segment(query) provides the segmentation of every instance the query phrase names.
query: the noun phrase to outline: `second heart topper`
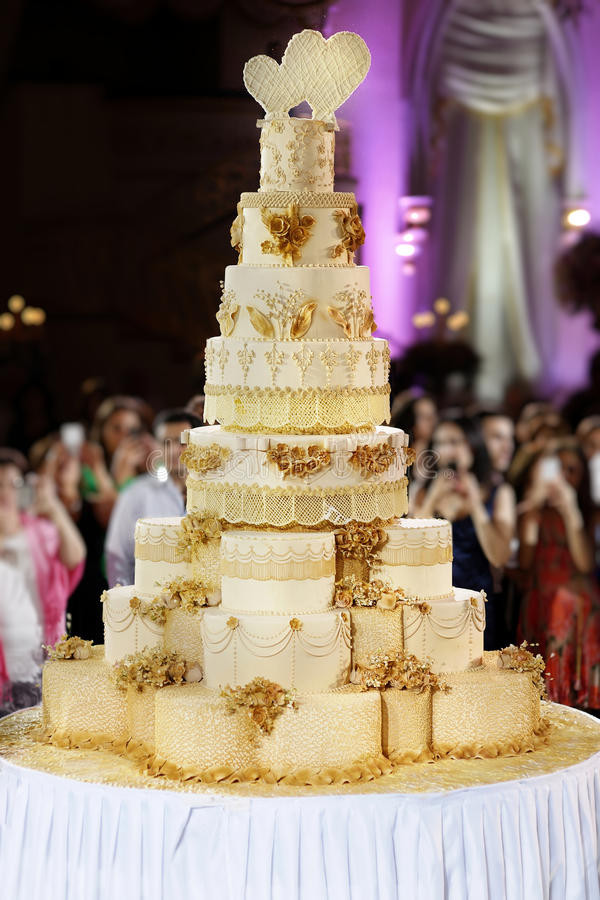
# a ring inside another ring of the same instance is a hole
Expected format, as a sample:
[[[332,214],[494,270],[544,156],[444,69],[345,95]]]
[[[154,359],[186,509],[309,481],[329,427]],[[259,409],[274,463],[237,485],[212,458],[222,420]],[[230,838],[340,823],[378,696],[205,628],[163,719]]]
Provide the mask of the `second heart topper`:
[[[244,67],[244,82],[248,91],[265,110],[267,119],[285,115],[305,99],[312,109],[313,118],[336,125],[335,112],[357,88],[365,77],[370,67],[370,53],[361,36],[351,32],[339,32],[326,40],[318,31],[305,30],[293,36],[288,45],[279,66],[272,58],[262,55],[251,58]]]

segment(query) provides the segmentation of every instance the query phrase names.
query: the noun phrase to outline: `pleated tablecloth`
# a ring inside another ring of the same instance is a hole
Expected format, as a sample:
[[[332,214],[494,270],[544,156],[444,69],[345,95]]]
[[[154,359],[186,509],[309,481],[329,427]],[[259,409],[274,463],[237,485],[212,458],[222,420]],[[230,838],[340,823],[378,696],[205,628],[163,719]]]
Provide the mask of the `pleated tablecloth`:
[[[0,896],[5,900],[205,900],[397,900],[483,900],[600,899],[599,874],[600,820],[600,724],[583,713],[556,712],[558,743],[567,757],[555,771],[510,779],[528,760],[531,772],[544,771],[544,750],[504,761],[468,760],[403,767],[406,790],[394,775],[346,790],[299,789],[284,791],[271,787],[267,797],[257,784],[221,789],[174,790],[163,780],[158,789],[91,782],[91,764],[101,773],[107,753],[41,748],[55,756],[36,757],[37,750],[27,743],[27,732],[40,714],[28,710],[0,722]],[[447,790],[451,778],[486,782],[486,763],[507,766],[501,782]],[[113,780],[135,785],[135,778],[111,774]],[[447,766],[442,780],[436,785],[438,766]],[[431,775],[431,791],[418,772]]]

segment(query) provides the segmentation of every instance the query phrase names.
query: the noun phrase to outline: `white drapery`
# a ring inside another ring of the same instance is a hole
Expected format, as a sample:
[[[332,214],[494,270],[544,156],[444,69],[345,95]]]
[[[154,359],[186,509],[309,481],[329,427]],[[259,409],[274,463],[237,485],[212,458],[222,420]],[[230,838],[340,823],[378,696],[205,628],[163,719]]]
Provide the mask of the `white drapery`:
[[[272,799],[251,799],[120,788],[79,782],[0,762],[0,892],[8,900],[170,900],[215,900],[400,900],[598,900],[600,893],[598,872],[600,839],[600,753],[589,760],[551,775],[440,794],[363,794]]]
[[[471,317],[471,340],[483,359],[478,386],[481,397],[499,400],[507,383],[517,376],[532,380],[550,370],[556,346],[558,311],[554,297],[552,269],[558,246],[563,197],[580,195],[578,153],[574,145],[573,72],[565,37],[548,3],[538,0],[454,0],[443,10],[428,9],[434,23],[423,33],[415,65],[415,95],[418,138],[413,153],[439,156],[434,192],[433,249],[431,290],[434,296],[448,296],[454,307],[466,309]],[[444,135],[443,144],[436,140],[436,130]],[[415,186],[415,193],[423,193],[422,184]],[[435,107],[438,121],[429,117]]]

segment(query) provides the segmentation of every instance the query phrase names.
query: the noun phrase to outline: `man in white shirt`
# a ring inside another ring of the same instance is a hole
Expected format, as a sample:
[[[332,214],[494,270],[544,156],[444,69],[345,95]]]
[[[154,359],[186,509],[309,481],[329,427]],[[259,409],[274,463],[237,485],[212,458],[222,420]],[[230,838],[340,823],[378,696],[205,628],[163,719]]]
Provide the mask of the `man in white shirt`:
[[[180,437],[183,429],[199,427],[202,423],[197,417],[183,409],[174,409],[161,412],[155,420],[153,427],[154,435],[160,447],[160,453],[151,454],[148,473],[139,476],[121,492],[110,517],[105,547],[108,583],[110,588],[117,584],[127,585],[134,583],[135,553],[134,533],[136,521],[140,518],[185,516],[185,473],[180,462],[182,448]]]

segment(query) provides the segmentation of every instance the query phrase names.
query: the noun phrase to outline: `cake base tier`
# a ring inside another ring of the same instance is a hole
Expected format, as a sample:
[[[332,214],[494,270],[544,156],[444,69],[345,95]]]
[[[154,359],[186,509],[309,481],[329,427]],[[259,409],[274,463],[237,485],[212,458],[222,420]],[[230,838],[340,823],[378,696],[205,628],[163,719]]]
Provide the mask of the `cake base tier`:
[[[445,676],[450,690],[433,693],[391,689],[362,691],[351,684],[337,690],[296,694],[297,710],[285,709],[275,721],[271,733],[266,736],[250,723],[247,707],[229,713],[225,699],[203,685],[185,685],[154,689],[118,691],[113,685],[110,667],[103,662],[101,647],[90,660],[53,661],[45,666],[43,686],[44,715],[39,740],[65,748],[107,748],[137,761],[147,774],[206,783],[234,783],[241,780],[293,784],[326,784],[370,780],[391,770],[390,762],[396,765],[434,759],[491,759],[501,756],[513,756],[542,747],[548,739],[548,722],[541,715],[539,698],[530,674],[498,668],[496,653],[486,653],[481,669]]]

